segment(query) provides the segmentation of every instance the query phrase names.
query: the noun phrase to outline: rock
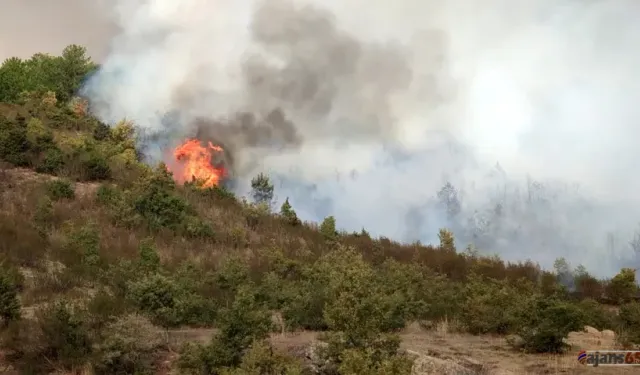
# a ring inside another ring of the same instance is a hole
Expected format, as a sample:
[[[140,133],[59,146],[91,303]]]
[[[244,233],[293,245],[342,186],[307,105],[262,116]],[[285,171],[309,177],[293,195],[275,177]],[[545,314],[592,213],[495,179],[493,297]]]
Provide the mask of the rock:
[[[334,369],[335,365],[329,361],[321,358],[320,352],[329,345],[323,342],[317,342],[312,344],[305,348],[304,352],[305,362],[307,362],[308,366],[312,373],[316,374],[333,373],[332,370]]]
[[[585,326],[584,329],[584,331],[590,334],[599,335],[600,335],[600,331],[597,329],[593,327],[589,326]]]
[[[411,374],[415,375],[477,375],[478,372],[463,366],[451,360],[421,355],[417,358],[415,360],[413,365]]]
[[[517,335],[508,335],[506,338],[506,343],[515,349],[520,349],[524,348],[525,344],[524,340],[521,336]]]
[[[611,330],[605,330],[601,331],[601,337],[611,338],[615,338],[615,332]]]
[[[481,362],[473,358],[464,356],[463,357],[457,358],[454,360],[458,363],[469,369],[474,370],[475,373],[482,373],[485,369],[485,365]]]

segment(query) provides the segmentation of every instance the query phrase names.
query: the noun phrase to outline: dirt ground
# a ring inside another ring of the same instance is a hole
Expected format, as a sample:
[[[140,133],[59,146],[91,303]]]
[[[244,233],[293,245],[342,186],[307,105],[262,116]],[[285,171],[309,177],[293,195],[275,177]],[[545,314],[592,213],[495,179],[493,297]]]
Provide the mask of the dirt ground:
[[[582,366],[577,360],[578,350],[615,349],[615,338],[611,332],[600,332],[589,327],[587,332],[576,332],[569,335],[568,343],[572,345],[571,352],[561,355],[537,355],[520,353],[510,348],[504,337],[480,336],[448,332],[446,328],[439,327],[434,330],[425,330],[416,324],[412,324],[401,333],[402,348],[415,353],[439,358],[450,359],[455,362],[463,360],[481,364],[484,370],[478,374],[495,375],[583,374],[603,375],[608,374],[640,374],[640,367],[595,368]],[[317,332],[298,332],[272,335],[271,340],[275,347],[288,352],[297,352],[317,340]],[[198,341],[207,342],[214,333],[214,330],[180,330],[167,333],[170,342],[176,346],[185,341]],[[430,372],[415,372],[414,375],[426,375]]]

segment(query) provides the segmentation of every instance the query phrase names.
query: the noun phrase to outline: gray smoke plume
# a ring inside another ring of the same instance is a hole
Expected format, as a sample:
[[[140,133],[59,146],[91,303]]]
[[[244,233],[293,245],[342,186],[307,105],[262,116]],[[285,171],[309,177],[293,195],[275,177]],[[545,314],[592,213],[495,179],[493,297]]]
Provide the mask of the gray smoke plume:
[[[260,171],[273,175],[280,202],[287,196],[302,218],[317,220],[333,214],[341,227],[408,241],[434,242],[439,227],[451,227],[461,243],[474,242],[481,250],[494,251],[509,260],[530,258],[549,268],[555,258],[565,256],[573,265],[581,263],[598,275],[609,275],[634,255],[628,244],[640,218],[639,179],[633,171],[639,156],[640,108],[635,102],[640,90],[637,46],[640,41],[640,4],[630,0],[602,1],[552,0],[491,0],[480,3],[458,0],[348,1],[206,0],[120,0],[113,4],[114,23],[123,30],[111,42],[111,50],[84,91],[98,116],[109,123],[128,117],[158,140],[147,156],[160,158],[163,147],[195,134],[217,140],[230,150],[242,194],[251,176]]]

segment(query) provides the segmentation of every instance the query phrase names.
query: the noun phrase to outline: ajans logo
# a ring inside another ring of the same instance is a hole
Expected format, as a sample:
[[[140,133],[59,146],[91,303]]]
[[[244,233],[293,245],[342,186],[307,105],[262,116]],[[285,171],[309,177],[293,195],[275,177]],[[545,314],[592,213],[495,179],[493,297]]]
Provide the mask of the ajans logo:
[[[640,366],[640,351],[591,351],[581,350],[578,354],[578,362],[583,365],[595,367],[604,366]]]

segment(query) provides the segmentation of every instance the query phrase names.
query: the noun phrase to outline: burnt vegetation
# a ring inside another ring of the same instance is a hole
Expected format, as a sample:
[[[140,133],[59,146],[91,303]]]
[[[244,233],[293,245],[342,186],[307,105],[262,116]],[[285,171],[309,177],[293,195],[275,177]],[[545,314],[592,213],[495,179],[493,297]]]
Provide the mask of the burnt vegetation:
[[[109,127],[88,114],[86,101],[74,96],[85,76],[96,68],[80,46],[69,46],[61,56],[36,55],[29,60],[9,59],[0,67],[0,261],[0,319],[2,323],[2,351],[8,364],[21,373],[45,373],[89,369],[98,374],[156,373],[170,351],[180,353],[173,365],[186,374],[303,374],[313,371],[298,358],[270,347],[270,332],[305,330],[323,331],[322,374],[409,374],[412,361],[400,351],[397,332],[411,322],[420,322],[427,328],[442,320],[455,321],[458,330],[475,334],[519,335],[521,349],[531,352],[562,352],[566,335],[587,325],[619,332],[622,346],[640,345],[640,307],[634,269],[624,269],[610,280],[598,280],[581,267],[573,269],[560,258],[554,270],[544,270],[530,261],[510,263],[459,247],[450,231],[440,230],[440,245],[401,244],[386,238],[372,238],[364,229],[358,233],[340,232],[334,217],[327,217],[321,224],[301,222],[288,198],[280,209],[273,207],[274,186],[264,173],[252,180],[253,194],[248,201],[221,187],[202,189],[196,182],[178,186],[164,166],[149,166],[140,161],[134,124],[124,121]],[[216,328],[211,341],[177,346],[167,340],[162,332],[179,327]],[[274,328],[273,316],[281,317]]]

